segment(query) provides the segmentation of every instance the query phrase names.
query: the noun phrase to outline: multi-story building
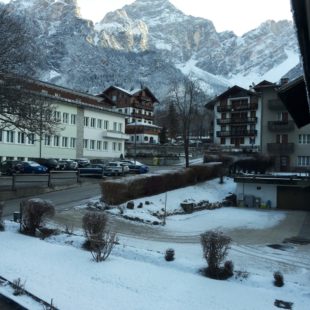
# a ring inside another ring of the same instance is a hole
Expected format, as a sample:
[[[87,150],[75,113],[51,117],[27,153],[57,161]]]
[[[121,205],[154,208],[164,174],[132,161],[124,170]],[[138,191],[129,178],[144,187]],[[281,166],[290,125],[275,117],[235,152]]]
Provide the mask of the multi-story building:
[[[110,98],[113,103],[115,110],[126,115],[126,127],[125,131],[130,137],[128,142],[137,143],[158,143],[158,135],[161,128],[154,124],[154,104],[159,102],[148,88],[136,89],[129,91],[116,86],[111,86],[105,90],[101,96],[106,96]]]
[[[40,137],[34,134],[26,134],[14,128],[6,128],[0,132],[0,160],[9,159],[17,159],[26,160],[30,158],[42,157],[65,158],[78,158],[82,157],[93,158],[119,158],[125,151],[125,140],[129,138],[125,133],[125,115],[111,109],[111,106],[108,98],[94,96],[47,83],[31,79],[18,77],[13,77],[21,82],[20,84],[25,90],[25,97],[29,91],[39,99],[50,102],[56,107],[55,116],[60,122],[57,130],[54,135],[44,135]],[[0,81],[11,77],[7,75],[1,75]]]
[[[236,86],[231,88],[208,103],[206,108],[213,109],[214,113],[214,143],[220,144],[224,148],[252,149],[274,158],[275,164],[275,168],[280,171],[288,171],[292,170],[310,168],[310,124],[300,129],[299,130],[278,95],[278,91],[286,87],[290,87],[286,80],[282,80],[280,84],[264,81],[252,87],[251,90],[246,90]]]
[[[253,91],[244,89],[238,86],[234,86],[215,98],[207,104],[207,108],[214,111],[214,122],[213,141],[215,144],[219,144],[224,148],[228,149],[235,148],[246,148],[257,149],[261,144],[260,126],[261,106],[261,98]]]

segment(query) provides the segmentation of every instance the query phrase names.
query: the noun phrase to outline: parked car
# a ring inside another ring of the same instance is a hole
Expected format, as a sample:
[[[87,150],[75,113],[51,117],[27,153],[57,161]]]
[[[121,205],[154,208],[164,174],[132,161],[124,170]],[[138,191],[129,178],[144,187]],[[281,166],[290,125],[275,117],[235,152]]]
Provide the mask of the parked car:
[[[146,165],[145,165],[138,161],[132,160],[123,160],[122,162],[129,166],[129,172],[131,173],[135,173],[139,174],[146,173],[149,171],[149,167]]]
[[[111,167],[106,166],[108,165],[97,163],[99,164],[91,164],[85,168],[91,167],[92,168],[101,168],[103,170],[103,174],[106,175],[113,175],[113,173]]]
[[[38,173],[36,174],[46,173],[48,172],[48,168],[34,161],[22,161],[21,164],[20,172],[23,173]]]
[[[89,165],[90,164],[90,160],[86,158],[81,158],[73,160],[76,161],[78,163],[78,167],[85,167]]]
[[[31,158],[31,160],[36,162],[40,164],[41,165],[46,166],[48,169],[48,171],[53,170],[57,170],[59,168],[58,161],[54,158]]]
[[[16,160],[8,160],[1,162],[0,166],[0,170],[1,174],[10,175],[11,175],[15,173],[19,173],[20,172],[21,164],[22,166],[22,161]]]
[[[129,166],[122,162],[110,162],[105,166],[110,169],[111,169],[112,173],[112,174],[116,175],[120,175],[124,173],[124,174],[129,173]]]
[[[76,170],[78,167],[78,163],[76,161],[69,159],[62,159],[58,161],[59,170]]]

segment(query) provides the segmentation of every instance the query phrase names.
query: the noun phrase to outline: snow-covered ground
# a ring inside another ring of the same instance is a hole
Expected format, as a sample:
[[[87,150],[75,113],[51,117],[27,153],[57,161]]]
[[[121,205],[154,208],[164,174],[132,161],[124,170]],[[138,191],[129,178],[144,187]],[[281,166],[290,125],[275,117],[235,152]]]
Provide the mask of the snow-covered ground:
[[[206,266],[199,243],[187,243],[159,242],[136,238],[120,237],[119,242],[106,262],[98,263],[93,261],[90,253],[80,248],[84,238],[81,231],[76,231],[77,236],[61,234],[44,240],[25,236],[18,233],[18,224],[6,221],[6,231],[0,233],[0,275],[12,281],[18,278],[25,282],[25,288],[48,302],[53,298],[53,303],[57,308],[66,310],[119,309],[135,310],[154,309],[184,310],[201,309],[221,310],[226,309],[259,309],[275,309],[274,303],[275,299],[294,302],[293,309],[309,309],[310,264],[308,252],[293,246],[284,251],[256,246],[249,247],[233,244],[227,259],[232,259],[236,270],[250,273],[247,278],[236,275],[226,281],[211,280],[201,275],[198,270]],[[275,226],[286,217],[286,213],[277,211],[265,211],[231,208],[221,208],[214,210],[206,210],[190,214],[167,217],[166,227],[158,227],[172,234],[197,234],[209,229],[246,228],[261,230]],[[167,210],[174,210],[183,199],[218,201],[234,190],[234,183],[228,179],[223,184],[219,184],[218,179],[190,187],[173,191],[167,193]],[[166,194],[162,194],[134,201],[136,206],[139,202],[150,201],[150,208],[162,208]],[[285,284],[282,288],[273,287],[273,271],[283,271]],[[42,307],[27,297],[13,297],[30,309],[42,309]],[[164,253],[167,248],[174,248],[176,253],[174,262],[165,262]],[[0,285],[0,293],[12,296],[12,289],[7,285]],[[136,214],[148,211],[145,205],[142,209],[127,210]]]

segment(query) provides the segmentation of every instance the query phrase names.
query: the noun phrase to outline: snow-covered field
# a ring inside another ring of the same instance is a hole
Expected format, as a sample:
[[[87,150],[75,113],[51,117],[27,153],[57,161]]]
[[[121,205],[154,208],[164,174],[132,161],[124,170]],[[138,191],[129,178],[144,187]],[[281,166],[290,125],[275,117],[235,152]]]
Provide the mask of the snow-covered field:
[[[120,237],[119,242],[106,262],[98,263],[93,261],[90,253],[80,248],[84,238],[81,231],[76,231],[77,236],[61,234],[44,240],[25,236],[18,233],[18,224],[6,221],[6,231],[0,233],[0,275],[11,281],[18,278],[25,282],[26,289],[48,302],[53,298],[53,303],[57,308],[66,310],[119,309],[135,310],[156,309],[183,310],[206,309],[217,310],[230,309],[237,310],[244,309],[249,310],[276,309],[274,305],[275,299],[294,302],[293,309],[309,310],[310,298],[310,264],[308,252],[296,246],[290,246],[286,252],[254,245],[250,248],[233,243],[227,259],[232,259],[237,270],[249,273],[247,278],[235,276],[226,281],[211,280],[201,275],[198,270],[206,266],[199,243],[185,243],[159,242],[136,238]],[[214,210],[207,210],[191,214],[168,217],[166,226],[160,227],[171,234],[197,234],[209,229],[221,229],[250,228],[258,231],[275,226],[286,217],[286,213],[277,211],[265,211],[231,208],[223,208]],[[234,185],[229,179],[222,185],[218,184],[218,179],[188,188],[167,192],[167,208],[175,209],[183,199],[218,201],[234,190]],[[30,310],[43,308],[26,296],[13,297]],[[161,208],[165,200],[165,194],[140,199],[150,201],[152,208]],[[285,286],[279,289],[273,285],[273,272],[279,270],[284,273]],[[167,248],[175,249],[175,261],[165,262],[164,253]],[[7,285],[0,285],[0,293],[12,296],[12,289]],[[145,207],[128,211],[137,213],[147,211]]]

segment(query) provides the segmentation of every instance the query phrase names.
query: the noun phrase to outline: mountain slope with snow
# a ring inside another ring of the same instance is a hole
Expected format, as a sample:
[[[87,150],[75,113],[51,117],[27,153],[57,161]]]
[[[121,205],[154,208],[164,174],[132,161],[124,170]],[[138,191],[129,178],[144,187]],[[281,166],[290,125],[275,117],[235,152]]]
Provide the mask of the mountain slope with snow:
[[[185,15],[167,0],[137,0],[133,3],[113,12],[108,13],[96,26],[90,21],[81,18],[76,0],[13,0],[7,5],[12,14],[20,15],[26,20],[38,48],[32,62],[24,65],[20,70],[27,73],[32,72],[32,76],[38,78],[75,89],[92,93],[99,93],[105,88],[113,84],[129,89],[144,84],[151,88],[159,99],[163,99],[169,88],[170,81],[189,73],[193,76],[201,80],[201,85],[209,95],[214,95],[235,84],[246,87],[253,82],[257,83],[264,79],[276,82],[299,63],[298,45],[292,23],[288,21],[267,21],[257,28],[239,37],[232,32],[217,32],[212,22],[206,19]],[[301,71],[295,70],[295,74],[298,75]]]

